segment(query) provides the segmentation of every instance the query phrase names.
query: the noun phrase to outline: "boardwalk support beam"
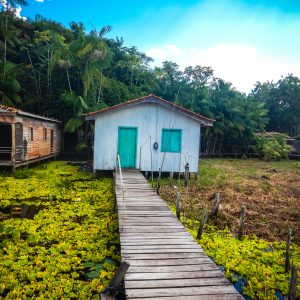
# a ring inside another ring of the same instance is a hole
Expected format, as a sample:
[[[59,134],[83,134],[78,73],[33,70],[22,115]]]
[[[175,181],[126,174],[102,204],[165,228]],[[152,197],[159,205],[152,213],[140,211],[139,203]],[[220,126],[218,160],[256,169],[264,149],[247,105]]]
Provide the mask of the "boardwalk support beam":
[[[122,283],[127,272],[130,266],[130,264],[125,261],[121,263],[121,264],[114,276],[107,287],[101,292],[101,300],[114,300],[116,299],[115,295],[117,291],[121,289]]]

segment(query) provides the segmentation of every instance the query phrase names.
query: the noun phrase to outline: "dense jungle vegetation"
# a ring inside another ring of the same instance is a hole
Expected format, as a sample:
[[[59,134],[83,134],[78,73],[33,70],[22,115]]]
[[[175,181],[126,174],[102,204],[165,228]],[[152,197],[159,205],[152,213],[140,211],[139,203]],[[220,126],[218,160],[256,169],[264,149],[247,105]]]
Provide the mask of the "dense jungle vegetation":
[[[277,82],[257,82],[249,95],[237,91],[232,84],[214,76],[214,70],[208,66],[188,66],[182,71],[175,62],[165,61],[161,67],[151,67],[153,60],[134,46],[127,46],[122,38],[108,38],[107,34],[113,29],[108,25],[100,29],[94,28],[88,31],[82,23],[71,22],[68,28],[52,20],[48,20],[39,15],[33,20],[24,20],[16,18],[14,14],[14,6],[27,4],[25,0],[9,0],[0,13],[0,103],[15,106],[25,110],[59,119],[64,122],[66,131],[77,132],[79,141],[82,142],[80,127],[83,123],[82,113],[112,105],[152,93],[216,120],[214,127],[204,132],[204,139],[214,148],[218,145],[219,149],[228,145],[238,145],[247,148],[255,132],[259,132],[264,130],[281,132],[292,136],[300,134],[300,79],[292,74],[282,78]]]

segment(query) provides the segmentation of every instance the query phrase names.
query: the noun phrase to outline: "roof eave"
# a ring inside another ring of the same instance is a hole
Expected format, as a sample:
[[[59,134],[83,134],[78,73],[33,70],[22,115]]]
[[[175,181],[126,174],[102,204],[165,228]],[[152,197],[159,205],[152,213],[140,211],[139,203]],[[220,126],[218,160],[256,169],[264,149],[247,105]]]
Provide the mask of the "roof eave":
[[[139,105],[143,103],[153,103],[158,104],[168,109],[174,109],[178,113],[183,115],[200,123],[200,125],[205,127],[209,127],[213,126],[213,122],[216,121],[211,119],[202,118],[196,114],[186,112],[185,108],[179,109],[182,108],[178,106],[174,106],[166,101],[162,101],[158,102],[155,98],[159,98],[155,96],[155,97],[151,96],[154,98],[145,98],[139,101],[134,101],[125,105],[121,105],[118,107],[113,108],[115,109],[106,109],[102,110],[92,113],[85,114],[85,120],[88,121],[94,120],[100,115],[104,113],[109,113],[116,112],[122,110]]]
[[[62,122],[58,120],[53,119],[41,116],[29,113],[23,111],[19,111],[15,114],[20,115],[26,117],[42,120],[49,122],[57,123],[58,124],[62,124]]]

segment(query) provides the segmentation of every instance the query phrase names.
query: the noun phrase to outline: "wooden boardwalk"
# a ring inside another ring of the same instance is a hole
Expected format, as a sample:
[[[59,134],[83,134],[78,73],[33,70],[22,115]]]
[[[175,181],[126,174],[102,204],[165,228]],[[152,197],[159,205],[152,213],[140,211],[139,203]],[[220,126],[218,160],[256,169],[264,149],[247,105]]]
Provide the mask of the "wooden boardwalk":
[[[206,255],[202,249],[173,214],[165,203],[154,191],[140,172],[136,170],[123,170],[123,179],[125,190],[125,200],[123,204],[122,189],[119,172],[116,177],[116,191],[120,229],[121,249],[122,261],[130,262],[130,267],[125,277],[125,286],[127,299],[155,300],[159,299],[174,300],[195,300],[228,299],[235,300],[243,298],[234,288],[219,269]],[[125,206],[125,214],[122,213]]]

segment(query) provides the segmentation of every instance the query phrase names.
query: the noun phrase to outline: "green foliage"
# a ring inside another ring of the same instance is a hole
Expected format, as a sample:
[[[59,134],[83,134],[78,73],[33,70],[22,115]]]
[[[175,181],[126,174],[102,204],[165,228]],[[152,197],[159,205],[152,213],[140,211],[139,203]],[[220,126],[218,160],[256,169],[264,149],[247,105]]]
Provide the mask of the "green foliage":
[[[4,53],[0,67],[0,101],[10,105],[18,105],[22,109],[59,119],[66,125],[66,132],[77,132],[78,142],[82,143],[82,138],[78,131],[83,121],[81,113],[116,104],[152,93],[216,120],[213,127],[203,129],[202,152],[232,152],[239,148],[238,152],[247,153],[256,132],[261,132],[266,129],[281,132],[287,132],[291,136],[300,134],[300,79],[292,75],[285,76],[276,83],[257,83],[252,93],[248,96],[236,90],[232,84],[214,76],[214,70],[208,66],[188,66],[183,72],[175,62],[169,61],[163,62],[162,67],[151,68],[150,64],[153,60],[135,47],[125,46],[122,38],[111,39],[104,36],[113,29],[107,26],[87,32],[82,23],[71,22],[69,29],[52,20],[48,20],[39,15],[32,21],[17,20],[3,10],[0,14],[0,38],[6,42],[0,44],[0,48]],[[60,101],[65,98],[66,91],[75,97],[75,101]],[[10,3],[18,3],[25,4],[23,0],[11,0]],[[84,101],[79,108],[77,104],[80,96]]]
[[[293,148],[286,143],[286,136],[279,134],[274,134],[269,136],[261,135],[256,135],[256,144],[257,145],[253,146],[253,150],[261,157],[268,161],[273,160],[279,160],[283,158],[287,158],[289,153],[291,152]]]
[[[112,180],[107,178],[96,179],[93,174],[78,172],[75,166],[70,166],[63,162],[53,162],[33,169],[28,172],[18,170],[13,178],[7,174],[0,175],[0,208],[14,205],[18,206],[31,205],[43,207],[32,219],[24,219],[14,218],[3,220],[0,227],[0,255],[2,263],[0,267],[1,280],[0,287],[0,297],[5,297],[9,299],[24,298],[53,298],[96,299],[100,298],[99,293],[108,283],[115,272],[119,258],[119,243],[117,215],[114,211],[113,189]]]
[[[289,284],[290,274],[285,272],[285,251],[286,247],[284,242],[268,242],[255,236],[251,237],[245,236],[241,241],[237,239],[230,233],[228,229],[222,230],[218,230],[213,226],[207,225],[205,230],[199,243],[205,251],[207,255],[211,257],[216,264],[223,267],[225,275],[231,282],[235,283],[239,277],[246,279],[246,284],[243,290],[243,294],[251,299],[259,299],[263,300],[276,299],[275,292],[278,291],[283,295],[287,295]],[[199,221],[183,218],[182,221],[184,225],[196,239]],[[299,268],[300,266],[300,248],[293,243],[291,250],[292,254],[291,262]],[[297,290],[298,296],[300,293],[300,281],[298,278]],[[175,206],[171,206],[175,214]]]
[[[299,134],[300,126],[300,79],[292,74],[282,78],[276,83],[273,82],[257,83],[250,97],[252,97],[258,101],[265,103],[268,110],[268,117],[270,121],[267,127],[267,131],[274,131],[288,134],[291,136],[295,136]]]

